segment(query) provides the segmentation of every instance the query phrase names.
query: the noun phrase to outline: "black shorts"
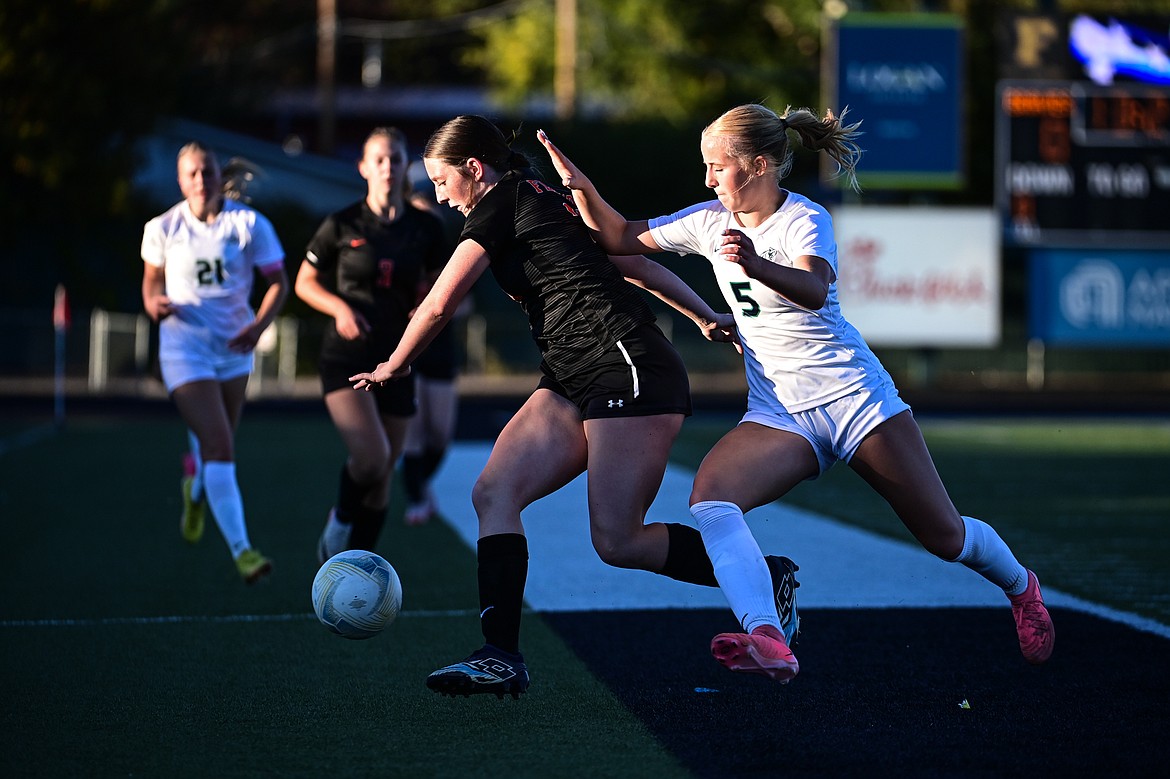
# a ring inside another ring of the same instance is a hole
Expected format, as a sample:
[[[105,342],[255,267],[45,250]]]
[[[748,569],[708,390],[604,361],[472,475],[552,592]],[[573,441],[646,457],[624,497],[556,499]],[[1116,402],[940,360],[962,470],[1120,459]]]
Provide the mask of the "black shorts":
[[[542,377],[538,386],[552,391],[574,403],[580,410],[582,419],[633,417],[677,413],[687,416],[691,415],[691,401],[688,376],[680,356],[655,324],[644,324],[624,336],[600,358],[581,371],[557,378],[542,362]]]
[[[323,393],[328,394],[339,389],[348,388],[353,392],[349,377],[361,373],[373,371],[377,365],[389,357],[390,351],[380,351],[363,341],[327,343],[320,354],[318,365]],[[404,378],[391,380],[370,390],[374,395],[379,412],[386,415],[399,416],[413,416],[416,412],[415,383],[412,375]]]

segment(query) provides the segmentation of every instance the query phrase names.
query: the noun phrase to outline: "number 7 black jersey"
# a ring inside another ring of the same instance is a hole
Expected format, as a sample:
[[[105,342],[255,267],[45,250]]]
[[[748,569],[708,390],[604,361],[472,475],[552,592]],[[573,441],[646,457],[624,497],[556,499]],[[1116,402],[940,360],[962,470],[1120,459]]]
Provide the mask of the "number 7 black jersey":
[[[322,284],[342,298],[365,317],[372,327],[371,339],[387,349],[380,360],[390,353],[404,332],[411,311],[418,304],[420,288],[428,272],[439,270],[448,257],[446,242],[439,219],[407,204],[398,220],[388,223],[375,215],[364,199],[326,217],[308,245],[306,259],[317,269]],[[334,328],[327,328],[327,339],[340,339]]]
[[[561,376],[568,376],[589,366],[618,340],[638,326],[654,320],[654,316],[638,289],[627,282],[588,232],[569,195],[537,178],[532,171],[511,171],[486,193],[468,216],[460,238],[474,240],[488,252],[492,272],[502,289],[522,306],[528,316],[531,332],[547,366]]]

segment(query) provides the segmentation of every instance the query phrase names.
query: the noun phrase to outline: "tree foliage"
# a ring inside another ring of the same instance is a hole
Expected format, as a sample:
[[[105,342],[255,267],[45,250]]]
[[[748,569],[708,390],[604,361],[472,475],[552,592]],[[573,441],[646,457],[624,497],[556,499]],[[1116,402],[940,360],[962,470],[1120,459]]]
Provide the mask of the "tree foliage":
[[[577,91],[584,109],[601,103],[612,116],[636,119],[654,117],[678,121],[711,113],[734,102],[747,100],[814,105],[818,100],[820,0],[755,1],[745,0],[712,0],[702,3],[679,3],[672,0],[577,0]],[[554,75],[555,11],[553,0],[534,0],[514,17],[478,32],[482,45],[467,52],[465,62],[483,70],[498,99],[516,107],[534,95],[551,95]]]
[[[663,118],[677,123],[696,116],[710,117],[736,102],[757,101],[781,108],[788,104],[815,107],[821,102],[822,36],[827,12],[833,7],[866,12],[946,12],[965,17],[972,58],[970,70],[977,77],[997,71],[992,31],[996,14],[1011,9],[1048,13],[1087,12],[1163,16],[1170,13],[1169,0],[945,0],[882,0],[826,2],[819,0],[707,0],[701,3],[684,3],[673,0],[577,0],[577,92],[581,110],[603,106],[610,116],[630,119]],[[554,81],[556,0],[531,0],[510,18],[475,32],[480,44],[466,49],[462,62],[483,72],[497,99],[516,109],[535,97],[551,97]]]
[[[91,193],[100,192],[115,207],[124,201],[126,191],[116,183],[128,162],[126,142],[149,125],[158,111],[173,105],[165,88],[165,73],[182,60],[167,30],[165,3],[135,8],[141,4],[77,0],[62,8],[60,4],[29,0],[7,0],[0,9],[0,142],[5,152],[0,159],[6,194],[0,207],[4,223],[37,218],[41,207],[47,205],[60,214],[84,207]],[[52,196],[48,204],[42,194]]]

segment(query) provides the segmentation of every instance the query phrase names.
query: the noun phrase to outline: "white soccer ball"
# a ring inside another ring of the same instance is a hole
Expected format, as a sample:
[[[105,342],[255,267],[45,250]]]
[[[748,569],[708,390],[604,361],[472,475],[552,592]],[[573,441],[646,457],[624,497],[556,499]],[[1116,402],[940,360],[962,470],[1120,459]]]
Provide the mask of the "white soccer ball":
[[[394,568],[382,557],[372,552],[361,550],[346,550],[332,557],[318,571],[312,584],[312,600],[315,613],[322,624],[335,633],[349,639],[365,639],[375,636],[395,620],[401,608],[402,593],[400,580]]]

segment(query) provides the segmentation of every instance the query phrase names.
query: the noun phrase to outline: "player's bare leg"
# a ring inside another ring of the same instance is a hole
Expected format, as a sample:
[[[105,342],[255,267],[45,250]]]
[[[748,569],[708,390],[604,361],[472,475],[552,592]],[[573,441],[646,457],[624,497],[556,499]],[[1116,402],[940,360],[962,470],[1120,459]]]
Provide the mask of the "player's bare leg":
[[[473,490],[472,498],[479,520],[480,535],[477,550],[480,591],[481,627],[486,644],[463,660],[438,669],[427,678],[427,688],[452,697],[480,694],[510,695],[516,699],[529,687],[529,673],[519,648],[519,629],[527,567],[527,548],[520,512],[533,502],[559,489],[581,473],[586,463],[586,444],[578,411],[574,405],[549,390],[538,389],[503,429]]]

